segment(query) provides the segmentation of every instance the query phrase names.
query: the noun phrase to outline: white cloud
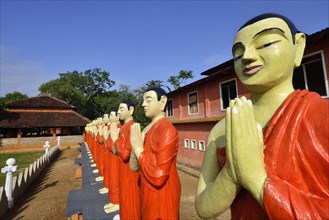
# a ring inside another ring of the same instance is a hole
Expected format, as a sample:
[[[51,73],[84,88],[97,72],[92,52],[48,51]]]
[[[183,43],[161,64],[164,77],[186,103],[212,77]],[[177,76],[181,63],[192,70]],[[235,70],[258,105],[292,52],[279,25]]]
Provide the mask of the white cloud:
[[[43,83],[49,81],[50,76],[49,72],[43,63],[37,61],[26,59],[20,58],[20,53],[18,49],[7,47],[1,46],[1,54],[0,77],[0,96],[4,96],[8,93],[16,91],[20,92],[29,96],[34,96],[38,94],[38,87]]]

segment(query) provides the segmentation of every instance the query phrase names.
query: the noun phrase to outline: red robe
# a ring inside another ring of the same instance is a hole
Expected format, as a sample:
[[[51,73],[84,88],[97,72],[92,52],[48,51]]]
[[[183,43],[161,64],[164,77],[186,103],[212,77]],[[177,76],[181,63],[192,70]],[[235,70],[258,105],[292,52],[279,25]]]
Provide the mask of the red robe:
[[[254,198],[246,190],[242,189],[234,201],[231,207],[232,219],[329,219],[329,146],[328,142],[329,108],[329,104],[328,100],[322,99],[318,94],[304,90],[302,91],[297,90],[289,96],[276,112],[263,132],[266,147],[264,151],[264,161],[268,179],[264,189],[263,201],[265,212],[260,206]]]
[[[109,157],[110,152],[109,149],[106,149],[105,144],[105,142],[104,143],[104,178],[103,183],[105,188],[109,188],[109,159],[110,155]],[[106,142],[108,141],[107,139]],[[105,138],[104,140],[105,141]]]
[[[99,169],[99,165],[100,149],[100,142],[99,144],[100,139],[100,135],[98,134],[97,133],[95,140],[95,153],[94,162],[95,162],[98,169]]]
[[[100,176],[104,176],[105,160],[105,152],[104,137],[105,136],[101,135],[99,141],[101,142],[99,143],[100,149],[99,166],[99,172]]]
[[[178,133],[175,127],[170,123],[168,119],[163,118],[156,122],[146,134],[144,146],[144,150],[139,157],[139,163],[141,175],[142,217],[142,219],[179,219],[179,207],[181,190],[181,186],[176,166],[176,159],[179,146],[178,137]]]
[[[112,147],[112,139],[109,137],[106,142],[108,149],[108,170],[107,174],[108,176],[109,200],[112,204],[119,204],[119,188],[120,190],[119,183],[119,159],[117,155],[113,154]],[[119,123],[117,124],[118,128],[121,128],[121,124]],[[110,129],[110,126],[107,127]]]
[[[119,170],[119,188],[121,189],[119,193],[120,217],[120,219],[141,219],[140,212],[140,176],[139,172],[133,172],[130,168],[129,160],[132,149],[130,143],[130,128],[135,121],[131,120],[125,123],[120,130],[119,137],[114,143],[114,144],[118,151],[118,156],[120,157]]]

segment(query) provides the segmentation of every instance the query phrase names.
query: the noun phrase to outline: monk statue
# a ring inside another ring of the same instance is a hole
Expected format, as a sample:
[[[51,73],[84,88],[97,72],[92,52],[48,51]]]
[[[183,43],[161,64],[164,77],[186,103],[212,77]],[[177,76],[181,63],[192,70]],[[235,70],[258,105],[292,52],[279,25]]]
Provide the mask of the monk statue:
[[[104,114],[99,128],[100,138],[100,148],[101,146],[100,152],[101,150],[99,163],[100,165],[100,176],[96,178],[96,181],[103,181],[104,187],[99,190],[100,194],[104,194],[108,193],[108,177],[106,174],[108,170],[107,163],[108,159],[107,155],[108,156],[107,150],[105,146],[105,139],[104,132],[107,127],[107,123],[110,121],[109,116],[108,114]]]
[[[181,186],[176,166],[176,161],[179,145],[178,133],[176,129],[169,120],[165,118],[165,111],[167,100],[166,92],[160,88],[156,87],[147,89],[143,96],[143,106],[146,117],[152,120],[150,124],[141,131],[140,124],[135,122],[131,127],[130,141],[134,152],[138,160],[139,170],[141,174],[141,211],[142,219],[179,219],[179,207],[181,191]]]
[[[132,150],[130,140],[130,130],[132,125],[134,124],[133,115],[135,108],[134,104],[129,101],[125,101],[120,104],[118,110],[118,115],[120,120],[124,121],[124,124],[121,129],[118,128],[117,123],[111,123],[110,132],[110,136],[114,144],[114,152],[117,152],[120,161],[119,164],[119,197],[120,215],[120,219],[141,219],[140,212],[140,176],[139,172],[134,172],[130,169],[130,165],[129,161]]]
[[[226,110],[226,118],[215,125],[209,136],[198,184],[196,196],[196,209],[199,216],[203,218],[212,218],[222,213],[230,206],[232,219],[329,219],[329,177],[328,173],[329,163],[328,129],[329,121],[329,101],[321,98],[317,93],[306,91],[294,90],[292,83],[293,70],[300,65],[303,55],[306,42],[305,34],[298,32],[294,24],[287,18],[281,15],[269,13],[255,17],[242,26],[236,34],[232,48],[235,71],[242,84],[252,93],[250,101],[243,97],[231,100],[229,106]]]
[[[120,164],[119,158],[116,151],[112,150],[116,148],[113,146],[113,142],[109,134],[111,123],[115,123],[117,125],[117,129],[122,127],[121,126],[118,115],[117,114],[117,109],[112,108],[110,112],[109,119],[110,120],[106,127],[104,129],[105,146],[107,149],[108,156],[108,160],[107,164],[108,170],[106,175],[108,175],[108,182],[109,192],[108,194],[110,203],[106,204],[104,207],[105,212],[108,213],[115,212],[115,211],[119,210],[119,175],[119,162]]]

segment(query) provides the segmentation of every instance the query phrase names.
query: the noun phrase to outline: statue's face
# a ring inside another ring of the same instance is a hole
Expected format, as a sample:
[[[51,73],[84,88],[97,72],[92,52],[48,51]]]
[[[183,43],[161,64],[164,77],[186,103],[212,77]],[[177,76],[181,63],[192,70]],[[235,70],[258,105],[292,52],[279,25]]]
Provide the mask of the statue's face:
[[[110,115],[109,118],[111,123],[114,122],[118,122],[119,121],[119,117],[117,116],[116,112],[112,111],[111,113],[110,111]]]
[[[123,103],[122,102],[119,106],[118,111],[118,115],[121,121],[122,119],[123,121],[127,119],[131,116],[130,112],[127,106],[127,104]]]
[[[145,116],[149,118],[153,118],[161,113],[162,111],[163,106],[161,105],[161,101],[158,101],[158,100],[156,92],[152,91],[145,92],[143,96],[143,102],[142,106],[143,106],[145,114]]]
[[[103,119],[103,123],[106,124],[110,121],[108,114],[104,114]]]
[[[267,18],[247,26],[242,29],[236,34],[232,50],[234,61],[235,72],[243,84],[251,91],[259,91],[273,87],[287,80],[291,80],[293,72],[296,54],[296,48],[293,43],[291,33],[289,27],[282,19],[276,18]]]

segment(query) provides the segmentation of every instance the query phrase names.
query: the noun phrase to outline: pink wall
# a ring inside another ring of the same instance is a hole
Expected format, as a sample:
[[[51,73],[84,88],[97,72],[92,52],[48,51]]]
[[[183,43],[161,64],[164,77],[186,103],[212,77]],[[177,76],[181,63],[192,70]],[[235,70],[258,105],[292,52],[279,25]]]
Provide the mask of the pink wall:
[[[200,151],[199,148],[199,141],[204,141],[206,147],[208,136],[210,131],[216,123],[217,122],[210,122],[206,123],[194,123],[178,124],[174,124],[177,129],[179,133],[179,146],[180,144],[177,160],[178,162],[186,164],[195,167],[201,167],[202,162],[204,154],[204,151]],[[184,141],[185,139],[189,139],[191,144],[191,140],[196,140],[197,144],[197,149],[185,148],[184,145]]]

